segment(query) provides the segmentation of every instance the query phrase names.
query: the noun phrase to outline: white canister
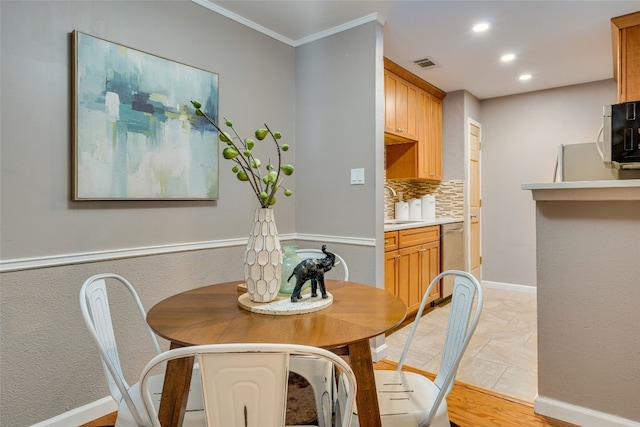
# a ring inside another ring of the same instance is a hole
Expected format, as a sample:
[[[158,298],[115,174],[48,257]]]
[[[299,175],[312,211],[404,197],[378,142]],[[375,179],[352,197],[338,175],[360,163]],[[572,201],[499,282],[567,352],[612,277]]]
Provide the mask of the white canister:
[[[421,205],[421,199],[417,199],[413,198],[409,200],[409,218],[412,220],[420,220],[421,218],[421,214],[422,210]]]
[[[422,220],[435,220],[436,213],[435,204],[435,196],[431,195],[426,195],[421,197],[422,205],[421,210]]]
[[[400,201],[395,203],[395,219],[404,220],[410,219],[409,218],[409,203]]]

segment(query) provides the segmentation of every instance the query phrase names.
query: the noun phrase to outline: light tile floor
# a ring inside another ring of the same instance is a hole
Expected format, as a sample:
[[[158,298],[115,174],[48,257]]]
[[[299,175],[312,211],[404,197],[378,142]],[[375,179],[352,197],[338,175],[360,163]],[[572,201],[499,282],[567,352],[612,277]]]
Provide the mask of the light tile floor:
[[[484,288],[484,305],[477,328],[461,362],[456,379],[466,383],[532,402],[537,394],[537,339],[536,294]],[[417,330],[410,351],[405,362],[409,366],[436,373],[439,365],[450,303],[434,310],[423,317]],[[411,326],[411,324],[385,338],[389,349],[387,360],[398,361]]]

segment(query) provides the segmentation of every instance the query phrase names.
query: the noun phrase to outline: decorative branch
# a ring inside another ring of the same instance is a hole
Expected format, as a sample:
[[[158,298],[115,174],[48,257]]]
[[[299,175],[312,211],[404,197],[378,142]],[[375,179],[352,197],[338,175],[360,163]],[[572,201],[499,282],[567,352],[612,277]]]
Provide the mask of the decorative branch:
[[[275,196],[285,176],[281,177],[281,173],[286,176],[292,176],[294,169],[292,164],[282,164],[282,151],[288,151],[290,145],[278,143],[282,136],[279,132],[272,132],[268,125],[255,131],[255,138],[260,141],[264,140],[269,134],[276,145],[277,161],[277,168],[272,164],[270,159],[265,168],[267,172],[263,175],[261,167],[262,163],[258,158],[254,157],[252,150],[256,141],[250,138],[243,140],[236,131],[231,121],[225,118],[225,125],[231,129],[235,136],[223,131],[216,122],[201,109],[201,104],[197,101],[191,101],[197,116],[203,117],[216,128],[219,135],[219,139],[228,145],[223,150],[223,157],[236,163],[232,170],[240,181],[245,181],[249,183],[262,208],[268,208],[276,203]],[[284,193],[287,197],[292,195],[292,190],[285,188]]]

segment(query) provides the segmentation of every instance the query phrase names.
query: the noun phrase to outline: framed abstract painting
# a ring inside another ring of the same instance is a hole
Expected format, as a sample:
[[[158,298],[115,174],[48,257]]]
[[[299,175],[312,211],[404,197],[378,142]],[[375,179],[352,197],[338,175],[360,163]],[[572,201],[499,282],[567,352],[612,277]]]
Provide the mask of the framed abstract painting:
[[[198,100],[217,123],[218,103],[218,75],[79,32],[73,31],[73,199],[80,200],[216,200],[218,196],[218,137],[216,129],[204,119],[196,115],[189,101]]]

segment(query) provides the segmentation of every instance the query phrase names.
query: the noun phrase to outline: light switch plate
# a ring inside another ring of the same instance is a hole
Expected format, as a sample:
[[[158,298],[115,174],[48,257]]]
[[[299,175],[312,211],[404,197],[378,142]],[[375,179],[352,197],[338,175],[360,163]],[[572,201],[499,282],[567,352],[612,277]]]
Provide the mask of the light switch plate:
[[[354,168],[356,169],[351,169],[351,184],[354,185],[361,185],[365,183],[364,172],[364,168]]]

